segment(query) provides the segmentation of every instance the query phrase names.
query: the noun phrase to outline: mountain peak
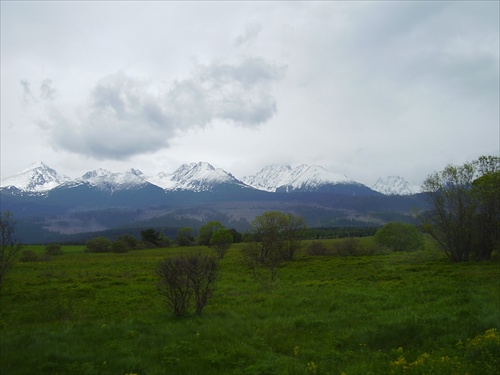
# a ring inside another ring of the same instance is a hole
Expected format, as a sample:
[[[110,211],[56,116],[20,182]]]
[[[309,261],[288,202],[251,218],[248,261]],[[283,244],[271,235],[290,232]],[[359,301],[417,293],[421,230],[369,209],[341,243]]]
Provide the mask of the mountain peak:
[[[411,195],[421,190],[416,186],[411,186],[405,179],[399,176],[388,176],[386,177],[380,177],[377,181],[371,188],[374,190],[386,195]]]
[[[168,174],[161,172],[159,174],[148,179],[148,181],[167,190],[182,190],[205,191],[211,190],[214,185],[227,183],[242,184],[233,175],[219,168],[214,168],[210,163],[204,162],[194,162],[196,163],[184,164],[172,173]]]
[[[343,184],[347,183],[352,184],[356,183],[344,175],[333,173],[318,165],[314,165],[310,166],[305,163],[294,168],[287,164],[275,164],[264,167],[261,171],[254,175],[242,178],[245,183],[258,189],[274,192],[278,190],[287,191],[300,190],[305,191],[317,189],[321,185]]]
[[[102,190],[112,191],[123,190],[137,187],[146,183],[146,179],[141,171],[133,168],[123,173],[115,173],[105,169],[100,168],[89,172],[88,172],[83,175],[80,180],[98,188]]]
[[[52,189],[63,183],[71,181],[70,177],[58,174],[56,171],[40,161],[32,164],[20,172],[12,176],[6,178],[1,181],[1,187],[13,186],[23,191],[36,192],[44,192]]]

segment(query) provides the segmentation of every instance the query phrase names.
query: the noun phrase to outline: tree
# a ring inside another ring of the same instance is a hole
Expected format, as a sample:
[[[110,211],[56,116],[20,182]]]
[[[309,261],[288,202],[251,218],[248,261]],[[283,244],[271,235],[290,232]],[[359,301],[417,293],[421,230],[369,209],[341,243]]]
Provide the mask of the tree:
[[[201,314],[204,307],[213,295],[218,274],[218,264],[215,258],[207,255],[197,254],[193,254],[176,257],[169,257],[160,262],[157,274],[159,278],[158,285],[158,292],[165,297],[168,305],[176,316],[180,316],[185,315],[193,309],[197,315]]]
[[[179,229],[176,236],[176,241],[179,246],[189,246],[193,244],[194,242],[194,238],[192,232],[193,232],[192,228],[186,227]]]
[[[378,244],[389,248],[394,251],[413,251],[423,246],[424,243],[422,234],[414,225],[398,222],[393,222],[387,224],[381,228],[375,233],[374,238]]]
[[[152,228],[148,228],[150,229],[142,230],[141,233],[141,237],[144,242],[147,243],[151,244],[157,247],[159,246],[162,239],[162,234],[158,231]]]
[[[421,190],[428,195],[432,209],[425,217],[425,227],[438,244],[452,261],[459,262],[469,260],[471,255],[475,255],[477,259],[488,259],[497,241],[488,236],[486,240],[482,240],[482,231],[486,228],[491,228],[494,232],[498,232],[498,218],[500,211],[495,203],[498,198],[498,181],[496,175],[500,170],[500,157],[482,156],[476,161],[459,166],[448,165],[443,171],[434,173],[425,180]]]
[[[218,230],[220,229],[224,229],[224,227],[220,222],[216,221],[211,221],[204,225],[199,228],[198,235],[198,243],[199,245],[210,246],[210,242],[213,234]]]
[[[15,222],[12,215],[9,211],[7,211],[0,215],[1,246],[0,253],[0,291],[3,285],[6,274],[9,272],[13,265],[17,256],[22,248],[21,243],[17,239],[15,235]]]
[[[300,247],[301,238],[305,229],[305,225],[302,219],[293,215],[275,211],[270,211],[256,217],[252,223],[252,241],[243,250],[244,257],[250,267],[255,271],[261,266],[269,270],[271,282],[275,279],[278,265],[284,261],[288,260],[292,260],[296,252]]]
[[[239,243],[243,241],[243,235],[235,229],[233,228],[232,228],[228,231],[230,231],[233,237],[233,243]]]
[[[233,242],[233,235],[229,230],[221,228],[214,232],[212,236],[211,235],[210,246],[215,249],[220,259],[222,259],[230,247]]]
[[[474,231],[475,235],[473,240],[474,248],[474,256],[479,260],[487,260],[491,258],[491,254],[494,249],[500,249],[500,172],[495,172],[481,176],[473,182],[472,192],[473,196],[477,198],[478,202],[478,208],[477,213],[474,219]]]

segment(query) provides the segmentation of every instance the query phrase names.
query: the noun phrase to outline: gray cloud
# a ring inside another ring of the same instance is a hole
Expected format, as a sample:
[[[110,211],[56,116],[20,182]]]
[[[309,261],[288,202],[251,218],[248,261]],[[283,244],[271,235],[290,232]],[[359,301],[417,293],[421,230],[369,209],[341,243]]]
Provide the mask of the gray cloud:
[[[216,63],[204,66],[198,66],[192,76],[183,80],[176,81],[162,94],[152,94],[156,90],[152,82],[136,79],[122,72],[110,75],[99,80],[91,92],[86,104],[71,112],[53,106],[48,115],[49,120],[40,123],[42,129],[48,128],[57,148],[101,159],[123,159],[138,154],[154,152],[167,147],[173,138],[181,132],[194,128],[202,128],[218,120],[245,127],[255,127],[269,120],[276,112],[277,104],[271,93],[272,83],[282,77],[284,69],[259,59],[247,59],[236,65]],[[41,92],[48,98],[52,98],[55,92],[51,87],[49,82],[44,81],[46,90]]]
[[[23,95],[22,99],[24,104],[29,104],[33,102],[36,102],[36,99],[32,93],[30,87],[30,83],[26,80],[20,80],[20,83],[22,87],[23,91]]]
[[[46,79],[41,83],[40,88],[40,98],[43,100],[48,100],[50,101],[54,99],[57,92],[57,90],[52,87],[52,82],[50,79]]]
[[[246,25],[245,30],[244,32],[236,37],[234,41],[234,45],[238,47],[248,44],[252,39],[256,38],[261,31],[262,27],[263,26],[259,23],[253,23]]]

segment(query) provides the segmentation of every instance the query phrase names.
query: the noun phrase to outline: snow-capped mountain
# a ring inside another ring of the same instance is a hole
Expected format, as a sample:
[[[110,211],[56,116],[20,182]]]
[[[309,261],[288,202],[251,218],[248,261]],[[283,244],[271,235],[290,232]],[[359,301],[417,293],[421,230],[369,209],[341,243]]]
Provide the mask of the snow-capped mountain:
[[[162,172],[152,176],[147,176],[137,169],[131,169],[125,172],[114,172],[104,169],[98,169],[87,172],[81,177],[73,180],[66,176],[60,175],[53,169],[42,163],[37,163],[17,174],[2,181],[1,187],[13,186],[24,192],[46,193],[57,187],[61,189],[86,185],[107,192],[113,192],[141,188],[147,185],[153,185],[167,191],[187,191],[198,192],[227,190],[228,187],[245,188],[258,191],[286,193],[293,192],[331,192],[345,195],[370,194],[379,194],[344,175],[331,172],[318,165],[309,166],[304,164],[294,168],[289,165],[269,165],[256,174],[239,180],[229,173],[206,162],[197,163],[184,164],[171,173]]]
[[[420,192],[420,188],[417,186],[413,186],[408,183],[405,179],[399,176],[380,177],[375,184],[371,188],[374,190],[386,195],[411,195]]]
[[[140,170],[132,169],[122,173],[116,173],[100,168],[86,173],[80,178],[74,181],[78,183],[86,183],[90,185],[106,191],[114,191],[130,189],[139,187],[147,183],[145,175]]]
[[[2,179],[0,186],[5,187],[13,186],[24,192],[35,192],[35,193],[48,191],[64,183],[71,181],[69,177],[59,174],[53,169],[49,167],[42,162],[37,162],[18,173],[12,176]]]
[[[271,165],[264,168],[255,175],[244,177],[243,182],[258,189],[271,192],[282,191],[310,191],[326,185],[351,184],[356,184],[355,181],[344,175],[338,174],[328,171],[322,167],[317,165],[309,166],[304,164],[294,168],[289,165]]]
[[[234,176],[220,168],[215,168],[210,164],[206,162],[197,162],[199,163],[183,164],[177,170],[170,174],[161,172],[157,175],[146,179],[151,183],[160,187],[166,190],[188,190],[198,192],[211,190],[216,185],[225,184],[229,184],[245,186],[241,181],[237,180]]]

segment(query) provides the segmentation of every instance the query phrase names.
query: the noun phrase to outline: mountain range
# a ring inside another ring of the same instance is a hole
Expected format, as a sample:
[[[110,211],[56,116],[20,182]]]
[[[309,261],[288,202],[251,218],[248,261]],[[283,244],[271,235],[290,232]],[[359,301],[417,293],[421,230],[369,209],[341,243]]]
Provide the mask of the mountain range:
[[[338,226],[381,225],[391,220],[412,221],[412,210],[426,208],[421,194],[412,194],[410,185],[400,177],[382,178],[371,188],[340,174],[333,173],[320,166],[303,165],[293,168],[288,165],[270,165],[253,175],[238,179],[231,174],[206,162],[184,164],[171,173],[162,172],[149,176],[136,169],[130,169],[124,172],[114,172],[103,169],[91,170],[75,180],[63,175],[43,163],[39,162],[12,176],[2,179],[0,191],[2,211],[10,210],[15,216],[23,242],[38,243],[57,240],[65,241],[76,235],[92,236],[97,232],[115,230],[128,231],[146,227],[167,228],[177,228],[189,226],[195,229],[209,221],[219,221],[225,225],[243,231],[248,230],[254,217],[270,210],[279,210],[291,212],[304,218],[309,226]]]
[[[182,165],[172,173],[161,172],[152,176],[146,176],[140,170],[132,169],[119,173],[109,171],[101,168],[87,172],[81,177],[73,180],[67,176],[60,174],[42,162],[37,162],[16,174],[1,180],[0,187],[4,188],[13,187],[23,192],[34,193],[43,193],[61,186],[71,186],[86,184],[110,192],[139,187],[148,183],[160,187],[166,191],[173,190],[181,190],[199,192],[212,190],[219,185],[233,185],[245,188],[249,187],[268,192],[304,192],[337,190],[341,187],[357,187],[353,190],[364,190],[364,194],[370,194],[370,190],[387,195],[410,195],[419,192],[400,176],[391,176],[378,179],[371,189],[359,183],[344,175],[333,173],[317,165],[309,166],[304,164],[294,168],[289,165],[269,165],[254,175],[246,176],[239,180],[229,173],[206,162],[201,162]]]

